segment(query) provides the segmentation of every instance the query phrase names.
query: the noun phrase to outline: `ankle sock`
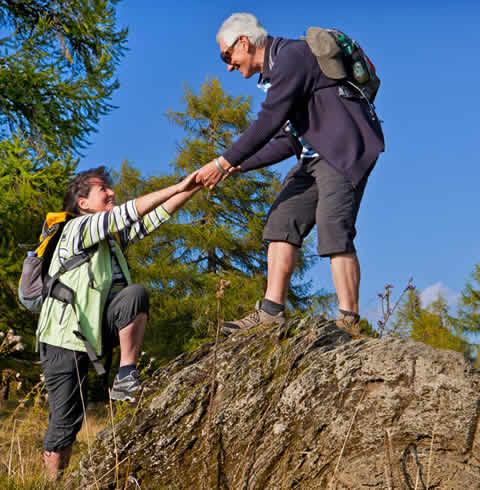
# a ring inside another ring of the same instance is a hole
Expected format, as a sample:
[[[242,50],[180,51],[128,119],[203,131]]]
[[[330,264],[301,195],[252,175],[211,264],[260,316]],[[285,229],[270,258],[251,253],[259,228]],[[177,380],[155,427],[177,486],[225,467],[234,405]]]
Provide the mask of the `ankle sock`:
[[[360,319],[360,315],[358,313],[340,309],[338,309],[338,312],[337,319],[341,320],[342,319],[352,320],[357,323]]]
[[[270,315],[274,316],[281,312],[285,309],[284,305],[269,300],[265,298],[262,301],[261,305],[261,309]]]
[[[118,375],[119,379],[120,380],[127,376],[134,370],[135,370],[136,366],[135,364],[131,364],[131,365],[120,366],[119,369]]]

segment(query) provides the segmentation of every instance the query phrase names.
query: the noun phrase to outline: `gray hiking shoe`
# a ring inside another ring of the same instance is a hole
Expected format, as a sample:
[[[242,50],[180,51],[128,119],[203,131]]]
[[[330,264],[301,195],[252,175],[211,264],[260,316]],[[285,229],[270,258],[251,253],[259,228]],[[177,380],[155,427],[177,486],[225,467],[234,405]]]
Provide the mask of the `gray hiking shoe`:
[[[231,322],[224,322],[221,327],[222,333],[227,336],[239,330],[246,330],[254,328],[260,325],[283,325],[286,321],[284,312],[283,311],[275,315],[271,315],[261,309],[261,302],[257,300],[255,307],[255,311],[251,312],[245,317],[239,320],[235,320]]]
[[[133,370],[129,375],[125,377],[120,380],[117,374],[114,381],[111,392],[111,400],[126,401],[135,402],[137,393],[141,389],[140,374],[137,370]]]

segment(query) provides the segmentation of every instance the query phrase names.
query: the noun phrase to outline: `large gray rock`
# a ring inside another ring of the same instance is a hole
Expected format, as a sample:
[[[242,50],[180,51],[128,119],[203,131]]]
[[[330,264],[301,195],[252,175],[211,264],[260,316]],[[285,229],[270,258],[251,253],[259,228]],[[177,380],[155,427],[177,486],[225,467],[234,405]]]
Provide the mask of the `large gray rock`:
[[[332,323],[316,318],[289,321],[286,328],[262,328],[234,335],[218,345],[208,344],[173,361],[146,382],[142,399],[137,407],[133,407],[115,427],[115,436],[110,428],[99,435],[91,456],[83,458],[81,474],[82,485],[93,483],[93,468],[100,487],[115,487],[115,462],[120,461],[118,478],[122,484],[128,478],[128,488],[177,489],[283,489],[442,488],[467,489],[480,488],[480,437],[479,432],[480,386],[478,372],[458,353],[437,350],[416,342],[393,338],[353,340]],[[212,378],[215,382],[214,394],[210,398]]]

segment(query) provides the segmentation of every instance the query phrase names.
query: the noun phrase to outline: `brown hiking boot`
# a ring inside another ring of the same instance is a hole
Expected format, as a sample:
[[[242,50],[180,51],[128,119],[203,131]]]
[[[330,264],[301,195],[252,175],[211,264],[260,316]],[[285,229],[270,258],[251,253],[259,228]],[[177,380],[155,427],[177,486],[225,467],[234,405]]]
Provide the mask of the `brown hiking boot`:
[[[280,312],[276,315],[271,315],[261,309],[261,305],[260,301],[257,301],[254,311],[250,313],[242,319],[229,322],[224,322],[221,327],[223,334],[228,336],[236,331],[252,329],[260,325],[283,325],[286,321],[284,312]]]
[[[360,318],[359,314],[346,315],[342,312],[338,312],[337,320],[335,322],[337,327],[345,331],[353,337],[361,337],[359,322]]]

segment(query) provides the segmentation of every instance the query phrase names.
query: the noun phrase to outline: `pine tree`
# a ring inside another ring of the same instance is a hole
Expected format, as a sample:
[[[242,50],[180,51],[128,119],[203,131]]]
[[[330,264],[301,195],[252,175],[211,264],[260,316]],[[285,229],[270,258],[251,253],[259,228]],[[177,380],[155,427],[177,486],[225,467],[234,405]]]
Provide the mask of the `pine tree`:
[[[219,315],[229,319],[236,318],[253,308],[255,301],[261,298],[265,289],[266,263],[266,246],[262,239],[263,228],[267,212],[280,188],[280,183],[276,174],[267,168],[244,174],[235,174],[211,191],[203,190],[196,194],[177,214],[173,221],[163,225],[150,237],[131,248],[129,259],[135,278],[148,285],[152,291],[149,338],[164,349],[159,353],[165,356],[177,353],[192,337],[203,338],[214,335]],[[233,97],[226,94],[217,79],[209,79],[197,95],[186,86],[184,100],[186,105],[185,112],[168,112],[169,119],[184,129],[185,136],[179,145],[171,174],[143,180],[134,168],[124,162],[116,190],[118,201],[134,197],[131,190],[144,192],[170,185],[220,154],[231,144],[232,139],[246,128],[250,121],[250,99],[242,97]],[[289,300],[293,307],[303,307],[308,297],[310,284],[302,283],[290,287]],[[298,278],[302,275],[313,259],[302,254],[299,261]]]

